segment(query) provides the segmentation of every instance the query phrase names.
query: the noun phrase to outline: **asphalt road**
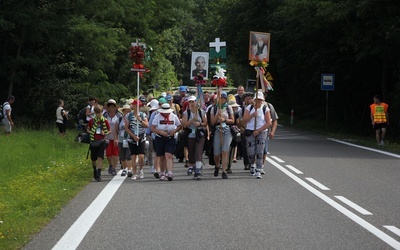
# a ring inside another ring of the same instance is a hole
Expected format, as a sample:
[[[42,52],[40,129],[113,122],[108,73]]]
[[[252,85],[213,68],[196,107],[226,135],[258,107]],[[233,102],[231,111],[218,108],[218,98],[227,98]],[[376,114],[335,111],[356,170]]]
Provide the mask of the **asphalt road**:
[[[400,156],[384,154],[348,145],[323,137],[279,126],[275,140],[270,141],[270,153],[264,179],[256,179],[243,170],[242,160],[235,164],[228,180],[213,176],[213,169],[207,165],[202,180],[197,181],[188,176],[182,163],[175,163],[174,182],[160,181],[151,176],[147,167],[144,179],[136,181],[118,176],[113,178],[105,173],[102,183],[93,182],[65,207],[55,219],[26,245],[25,249],[297,249],[400,249]]]

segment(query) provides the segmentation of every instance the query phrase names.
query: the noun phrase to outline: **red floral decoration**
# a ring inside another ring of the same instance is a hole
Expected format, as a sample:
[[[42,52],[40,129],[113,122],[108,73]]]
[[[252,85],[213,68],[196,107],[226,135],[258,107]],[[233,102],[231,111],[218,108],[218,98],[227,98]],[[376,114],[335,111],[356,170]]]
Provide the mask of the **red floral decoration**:
[[[202,85],[206,85],[207,81],[206,80],[205,81],[203,76],[202,74],[198,74],[196,78],[195,76],[194,79],[196,83],[197,86]]]
[[[142,64],[144,59],[145,53],[142,47],[140,46],[131,46],[130,48],[129,55],[130,59],[132,59],[133,60],[135,64]]]
[[[224,78],[215,78],[212,80],[212,84],[215,86],[221,87],[225,87],[227,86],[226,79]]]

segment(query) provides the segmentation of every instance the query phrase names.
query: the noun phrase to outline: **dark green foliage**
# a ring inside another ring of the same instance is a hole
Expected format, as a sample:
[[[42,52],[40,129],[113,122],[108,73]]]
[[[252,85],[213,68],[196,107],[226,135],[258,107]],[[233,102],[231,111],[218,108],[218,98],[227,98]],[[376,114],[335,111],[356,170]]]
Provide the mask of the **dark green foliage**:
[[[3,0],[0,4],[0,96],[3,101],[11,93],[17,97],[13,113],[18,119],[31,120],[32,126],[39,127],[53,122],[57,98],[65,99],[66,108],[74,113],[83,107],[88,96],[95,95],[103,102],[110,98],[119,99],[136,95],[136,75],[130,72],[131,64],[127,56],[130,43],[139,38],[152,48],[150,61],[146,61],[146,67],[151,70],[141,80],[141,89],[145,90],[159,86],[160,90],[167,90],[182,80],[187,85],[194,85],[189,76],[192,51],[209,51],[208,43],[218,37],[227,42],[228,76],[231,84],[243,86],[248,78],[255,78],[255,71],[248,63],[249,31],[271,32],[271,50],[269,70],[274,78],[274,90],[268,96],[279,112],[288,113],[294,108],[297,118],[325,119],[325,93],[320,90],[320,73],[334,73],[336,77],[335,91],[329,93],[330,121],[352,130],[370,132],[369,107],[373,94],[380,94],[390,106],[392,128],[398,129],[400,125],[400,84],[399,77],[400,31],[400,6],[396,0],[277,0],[259,1],[224,0],[218,1],[172,0],[168,1],[154,0],[35,1],[17,1]]]

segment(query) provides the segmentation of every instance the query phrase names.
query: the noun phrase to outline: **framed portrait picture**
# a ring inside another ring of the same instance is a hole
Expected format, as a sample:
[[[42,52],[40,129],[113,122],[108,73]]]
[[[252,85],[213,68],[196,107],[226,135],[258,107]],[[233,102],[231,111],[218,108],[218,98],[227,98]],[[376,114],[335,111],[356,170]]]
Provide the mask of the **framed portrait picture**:
[[[191,70],[190,78],[193,79],[199,75],[201,74],[202,75],[204,79],[208,79],[208,71],[209,53],[207,52],[193,52],[192,51]]]
[[[270,43],[270,33],[266,33],[256,32],[251,31],[250,33],[249,44],[249,60],[254,61],[252,60],[259,61],[264,61],[268,62],[269,61]]]

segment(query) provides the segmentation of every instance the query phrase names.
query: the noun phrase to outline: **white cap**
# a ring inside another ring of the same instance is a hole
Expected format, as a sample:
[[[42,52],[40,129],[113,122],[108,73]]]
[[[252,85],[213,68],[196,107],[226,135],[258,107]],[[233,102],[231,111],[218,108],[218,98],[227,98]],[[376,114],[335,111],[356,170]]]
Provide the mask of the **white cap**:
[[[188,99],[188,101],[196,101],[196,97],[194,96],[189,96]]]
[[[264,95],[262,91],[258,91],[255,95],[254,100],[257,99],[265,100],[265,99]]]
[[[157,110],[159,107],[159,103],[157,99],[154,99],[152,100],[146,105],[150,107],[150,110],[149,111],[153,110]]]

